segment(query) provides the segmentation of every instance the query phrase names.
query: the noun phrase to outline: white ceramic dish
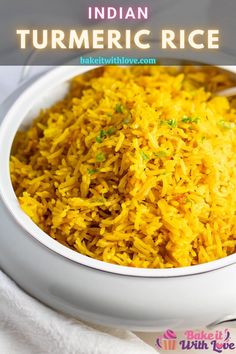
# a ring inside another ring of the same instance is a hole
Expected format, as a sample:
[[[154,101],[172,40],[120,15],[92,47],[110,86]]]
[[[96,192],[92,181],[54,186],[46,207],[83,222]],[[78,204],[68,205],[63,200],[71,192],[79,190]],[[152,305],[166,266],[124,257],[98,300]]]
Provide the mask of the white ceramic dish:
[[[9,158],[12,142],[17,130],[30,122],[35,116],[39,109],[49,106],[65,94],[68,87],[68,80],[74,76],[93,69],[93,67],[66,66],[56,68],[39,79],[9,100],[1,113],[4,117],[0,130],[0,161],[1,165],[0,182],[0,215],[2,220],[0,234],[1,243],[0,254],[0,265],[22,288],[43,302],[58,310],[79,318],[96,323],[127,328],[135,330],[161,330],[167,328],[190,328],[202,326],[234,318],[236,314],[236,284],[233,280],[236,273],[236,254],[227,257],[210,263],[190,267],[171,269],[144,269],[124,267],[110,264],[89,258],[67,248],[51,238],[35,225],[29,217],[21,210],[11,184],[9,170]],[[236,73],[236,67],[228,67],[229,71]]]

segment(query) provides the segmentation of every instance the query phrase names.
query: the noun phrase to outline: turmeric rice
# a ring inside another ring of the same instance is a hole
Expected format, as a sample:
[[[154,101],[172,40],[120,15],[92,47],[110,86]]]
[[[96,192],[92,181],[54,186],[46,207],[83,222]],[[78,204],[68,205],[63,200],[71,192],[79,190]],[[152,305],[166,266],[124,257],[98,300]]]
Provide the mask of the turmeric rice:
[[[125,68],[113,67],[99,68],[73,79],[67,96],[52,107],[41,112],[28,129],[17,133],[12,150],[10,165],[12,183],[22,209],[42,229],[50,236],[66,246],[84,255],[103,261],[126,266],[148,268],[164,268],[190,266],[215,260],[236,252],[236,112],[234,99],[214,96],[214,91],[234,84],[229,74],[212,67],[181,67],[142,66]]]

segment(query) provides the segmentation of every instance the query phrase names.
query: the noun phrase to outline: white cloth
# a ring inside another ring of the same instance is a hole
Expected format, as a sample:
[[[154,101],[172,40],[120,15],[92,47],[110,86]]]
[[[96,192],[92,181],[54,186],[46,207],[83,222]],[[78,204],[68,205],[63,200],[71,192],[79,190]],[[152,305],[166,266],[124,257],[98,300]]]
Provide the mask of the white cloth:
[[[156,354],[157,352],[130,331],[115,329],[110,329],[99,326],[89,326],[81,322],[58,313],[39,302],[25,293],[11,280],[2,272],[0,272],[0,353],[5,354]]]
[[[0,270],[0,353],[3,354],[152,354],[157,353],[152,347],[146,344],[138,337],[130,331],[94,326],[90,326],[81,322],[58,313],[31,297],[27,294],[2,272]],[[22,80],[22,67],[0,67],[0,103],[17,87]],[[30,70],[30,75],[39,73],[46,68],[40,67],[32,67]]]

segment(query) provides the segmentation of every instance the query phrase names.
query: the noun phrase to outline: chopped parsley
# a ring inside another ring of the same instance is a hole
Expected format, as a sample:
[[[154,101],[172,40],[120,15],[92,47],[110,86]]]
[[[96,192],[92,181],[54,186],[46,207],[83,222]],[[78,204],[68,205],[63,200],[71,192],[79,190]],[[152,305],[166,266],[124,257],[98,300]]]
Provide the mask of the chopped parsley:
[[[117,103],[115,109],[116,113],[124,113],[124,106],[122,104],[118,103],[118,105]]]
[[[91,175],[95,174],[95,173],[99,172],[99,169],[88,169],[88,174]]]
[[[99,162],[104,162],[106,159],[104,153],[101,152],[97,154],[96,157],[96,161]]]
[[[115,128],[113,127],[111,127],[106,131],[102,129],[102,131],[101,129],[97,137],[96,138],[96,142],[98,143],[102,143],[104,139],[106,136],[110,136],[115,133]]]
[[[168,155],[167,152],[163,151],[158,151],[160,152],[154,153],[154,156],[159,158],[166,157]]]
[[[101,130],[100,133],[99,133],[101,138],[105,137],[106,135],[106,131],[105,130]]]
[[[114,127],[110,127],[106,132],[107,133],[105,134],[110,136],[115,133],[116,129]]]
[[[141,156],[142,157],[144,161],[148,161],[149,159],[148,155],[141,150],[140,152]]]
[[[102,143],[103,139],[99,136],[96,137],[96,142],[98,143]]]
[[[99,134],[96,138],[96,142],[98,143],[102,143],[103,140],[106,135],[106,134],[105,130],[100,130]]]
[[[182,122],[185,123],[199,123],[197,122],[201,119],[198,117],[189,117],[185,116],[183,117],[182,118]]]
[[[172,128],[173,128],[177,127],[177,123],[176,119],[169,119],[168,121],[167,119],[167,124]]]
[[[172,128],[176,128],[177,127],[177,123],[176,119],[170,119],[168,120],[161,120],[161,125],[165,124]]]

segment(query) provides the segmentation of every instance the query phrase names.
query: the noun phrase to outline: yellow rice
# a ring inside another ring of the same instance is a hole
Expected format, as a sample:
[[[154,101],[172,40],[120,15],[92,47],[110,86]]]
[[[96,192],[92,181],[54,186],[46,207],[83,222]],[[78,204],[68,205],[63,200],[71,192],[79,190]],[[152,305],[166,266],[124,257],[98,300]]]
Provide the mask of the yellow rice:
[[[132,267],[163,268],[189,266],[222,258],[235,252],[236,242],[236,127],[235,101],[222,97],[214,97],[213,92],[220,88],[232,86],[233,82],[228,75],[215,68],[172,68],[154,66],[125,68],[111,67],[101,68],[73,79],[67,97],[49,109],[43,111],[26,131],[17,133],[10,161],[12,183],[22,208],[36,224],[52,237],[67,246],[83,254],[103,261]]]

